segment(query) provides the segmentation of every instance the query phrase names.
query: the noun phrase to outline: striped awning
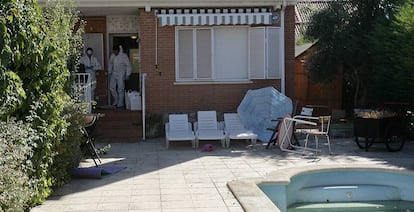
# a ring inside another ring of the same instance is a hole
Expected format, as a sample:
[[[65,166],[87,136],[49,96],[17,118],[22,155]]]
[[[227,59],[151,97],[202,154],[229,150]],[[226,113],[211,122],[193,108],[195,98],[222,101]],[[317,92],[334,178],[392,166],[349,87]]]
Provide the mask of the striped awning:
[[[209,25],[240,25],[263,24],[272,24],[272,13],[271,9],[265,8],[235,8],[233,9],[162,9],[157,11],[157,16],[159,19],[160,26],[181,26],[188,25],[186,26]]]

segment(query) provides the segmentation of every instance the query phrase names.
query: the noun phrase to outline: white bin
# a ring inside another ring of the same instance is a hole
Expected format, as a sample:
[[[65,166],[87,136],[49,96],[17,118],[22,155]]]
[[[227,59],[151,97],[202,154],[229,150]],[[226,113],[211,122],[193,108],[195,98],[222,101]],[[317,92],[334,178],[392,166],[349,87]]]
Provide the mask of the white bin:
[[[140,93],[136,91],[131,91],[133,92],[127,92],[125,96],[126,96],[126,108],[129,110],[141,110],[141,98]]]

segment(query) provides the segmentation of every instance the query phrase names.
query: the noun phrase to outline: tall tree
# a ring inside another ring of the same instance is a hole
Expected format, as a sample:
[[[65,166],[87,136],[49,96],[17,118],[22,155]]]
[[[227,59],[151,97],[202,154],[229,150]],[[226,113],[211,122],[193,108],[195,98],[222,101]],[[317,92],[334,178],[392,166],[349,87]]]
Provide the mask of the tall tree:
[[[353,94],[353,106],[359,106],[367,104],[367,86],[370,76],[369,76],[375,55],[372,55],[369,44],[370,36],[375,30],[377,25],[389,22],[392,20],[396,7],[401,0],[333,0],[327,8],[316,14],[312,18],[305,35],[307,39],[317,40],[316,47],[316,52],[309,59],[309,67],[311,79],[318,82],[325,82],[331,80],[337,73],[339,67],[343,72],[345,83]]]
[[[405,0],[405,3],[399,8],[394,20],[389,24],[378,25],[377,29],[371,37],[371,43],[372,51],[376,56],[374,59],[375,62],[372,71],[373,78],[370,82],[369,85],[371,96],[371,101],[402,101],[414,103],[414,39],[414,0]]]

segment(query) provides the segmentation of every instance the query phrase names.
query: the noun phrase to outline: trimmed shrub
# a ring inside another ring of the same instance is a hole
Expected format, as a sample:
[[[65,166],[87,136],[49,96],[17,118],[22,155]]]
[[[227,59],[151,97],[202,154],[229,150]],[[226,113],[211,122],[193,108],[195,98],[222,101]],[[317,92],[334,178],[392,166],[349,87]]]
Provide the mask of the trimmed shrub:
[[[35,131],[31,129],[29,125],[19,121],[12,120],[8,122],[4,122],[0,121],[0,171],[0,211],[24,211],[28,206],[28,202],[34,195],[36,180],[30,177],[29,174],[32,170],[33,167],[31,161],[27,159],[30,158],[33,153],[33,146],[35,145],[34,141],[37,139]]]
[[[81,122],[83,113],[79,105],[74,102],[68,102],[65,106],[63,113],[65,114],[64,119],[69,123],[62,141],[57,145],[57,149],[53,161],[51,168],[51,174],[53,178],[53,187],[60,187],[70,179],[71,173],[73,168],[78,166],[82,156],[82,153],[80,147],[81,143],[84,142],[83,134],[80,129]]]
[[[31,195],[20,198],[21,207],[28,207],[42,202],[50,195],[52,187],[61,185],[69,178],[70,170],[79,161],[79,144],[81,135],[79,129],[79,122],[76,120],[81,113],[71,99],[69,93],[71,73],[70,67],[74,68],[80,53],[81,43],[81,30],[74,30],[78,20],[77,12],[73,8],[72,4],[64,1],[49,1],[43,11],[39,6],[36,0],[1,0],[0,11],[0,119],[7,122],[14,116],[20,127],[30,128],[30,135],[32,132],[37,136],[21,137],[18,143],[22,145],[22,151],[13,160],[24,158],[26,163],[30,163],[30,168],[20,170],[23,180],[25,175],[30,183],[35,183]],[[7,195],[13,193],[13,181],[5,181],[5,186],[1,192]],[[16,144],[8,142],[4,146],[6,152]],[[14,198],[4,198],[11,203],[6,205],[14,205]],[[4,168],[13,169],[14,165],[8,166],[6,162]],[[7,125],[12,131],[17,129]]]

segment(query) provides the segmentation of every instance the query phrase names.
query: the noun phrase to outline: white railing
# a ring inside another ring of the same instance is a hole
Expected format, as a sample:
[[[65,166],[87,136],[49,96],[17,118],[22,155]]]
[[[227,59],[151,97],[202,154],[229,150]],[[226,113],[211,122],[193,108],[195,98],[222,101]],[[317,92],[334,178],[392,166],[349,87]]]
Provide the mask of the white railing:
[[[87,103],[88,104],[87,109],[88,114],[92,112],[92,107],[91,88],[91,84],[90,77],[89,73],[75,73],[74,75],[73,73],[74,79],[73,92],[75,96],[79,102]]]

